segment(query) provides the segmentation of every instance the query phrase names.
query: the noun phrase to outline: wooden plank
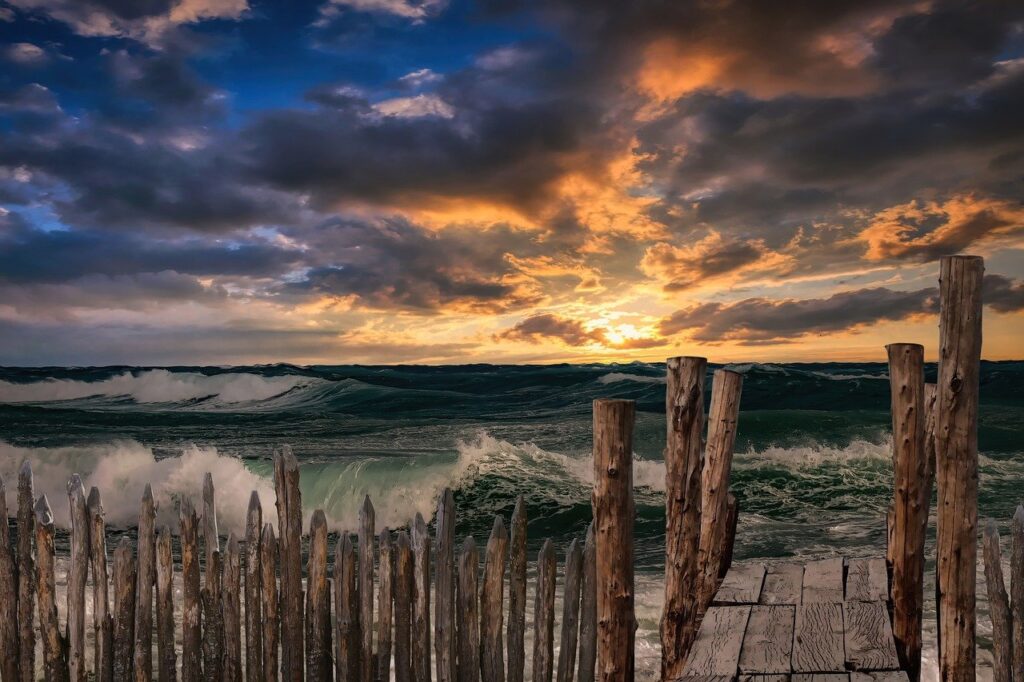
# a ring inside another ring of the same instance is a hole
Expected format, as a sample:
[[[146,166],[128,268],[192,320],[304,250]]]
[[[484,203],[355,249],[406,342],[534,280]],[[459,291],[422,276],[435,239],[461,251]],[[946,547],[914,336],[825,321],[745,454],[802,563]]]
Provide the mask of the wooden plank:
[[[815,673],[813,674],[795,674],[791,676],[791,682],[849,682],[849,675],[845,673]]]
[[[849,601],[860,601],[864,602],[881,601],[887,601],[889,596],[888,583],[888,575],[885,560],[879,556],[875,558],[866,558],[850,559],[847,573],[845,599]]]
[[[779,605],[775,606],[752,606],[742,646],[739,662],[739,668],[742,673],[788,674],[791,670],[791,658],[795,617],[795,605]]]
[[[751,610],[751,606],[720,606],[709,608],[705,615],[690,653],[689,660],[684,675],[689,681],[692,676],[723,675],[732,677],[737,673],[744,635]]]
[[[842,605],[830,603],[806,603],[796,607],[796,611],[792,657],[792,668],[794,672],[845,672],[845,664],[843,616]]]
[[[736,677],[717,675],[693,675],[691,676],[686,676],[678,678],[680,680],[685,680],[685,682],[733,682]]]
[[[778,564],[768,566],[758,603],[767,605],[776,604],[800,604],[802,591],[804,568],[801,564]]]
[[[899,670],[897,671],[856,672],[850,673],[850,682],[909,682],[909,677],[906,671]]]
[[[483,580],[480,598],[482,647],[481,654],[481,671],[484,680],[501,682],[505,680],[502,633],[503,621],[503,592],[506,557],[508,546],[508,537],[501,515],[496,515],[489,540],[486,547]]]
[[[790,682],[790,674],[745,674],[738,677],[739,682]]]
[[[846,663],[849,670],[891,670],[898,669],[899,665],[887,608],[883,602],[848,602],[844,606]]]
[[[825,603],[836,603],[844,601],[843,574],[843,561],[840,557],[809,562],[805,565],[802,592],[802,604]]]
[[[749,563],[735,566],[727,574],[714,598],[713,603],[721,605],[726,604],[754,604],[758,603],[765,575],[765,565],[758,563]]]

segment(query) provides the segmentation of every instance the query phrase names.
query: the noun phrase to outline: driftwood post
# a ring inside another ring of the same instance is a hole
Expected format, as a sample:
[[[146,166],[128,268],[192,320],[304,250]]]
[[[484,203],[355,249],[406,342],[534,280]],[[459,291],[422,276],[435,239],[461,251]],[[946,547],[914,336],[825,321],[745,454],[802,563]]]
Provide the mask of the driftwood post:
[[[993,661],[993,682],[1012,682],[1012,633],[1010,608],[1002,571],[999,534],[995,522],[990,519],[984,528],[984,568],[989,604],[989,610],[992,623]]]
[[[704,420],[704,389],[707,361],[700,357],[674,357],[667,360],[666,418],[667,424],[667,442],[665,452],[666,484],[665,604],[660,627],[662,650],[662,679],[672,679],[681,675],[688,651],[696,634],[697,612],[696,597],[698,581],[698,553],[700,541],[701,513],[702,436]]]
[[[54,521],[49,504],[45,495],[40,497],[35,507],[35,519],[38,578],[38,610],[40,630],[43,647],[43,659],[45,679],[49,682],[68,682],[68,669],[65,654],[66,644],[60,630],[55,590],[54,551]]]
[[[18,502],[17,525],[18,530],[17,549],[18,571],[18,610],[19,646],[18,659],[21,670],[21,682],[35,682],[35,638],[34,621],[36,609],[36,570],[33,556],[33,544],[35,532],[34,490],[32,469],[29,461],[25,460],[19,469],[18,484]]]
[[[507,660],[508,682],[523,682],[525,667],[525,630],[527,557],[526,552],[527,526],[527,517],[524,499],[521,494],[517,499],[511,519],[511,528],[509,548],[509,613],[507,629]]]
[[[303,648],[304,628],[303,621],[301,547],[302,521],[301,494],[299,488],[299,473],[298,462],[289,448],[284,448],[275,458],[275,487],[277,495],[277,502],[281,580],[280,596],[281,626],[282,678],[287,682],[303,682]]]
[[[104,512],[100,491],[94,486],[90,490],[87,502],[90,527],[90,563],[93,579],[94,669],[97,682],[113,682],[113,619],[110,613],[108,594],[108,569],[106,552]]]
[[[224,636],[224,682],[241,682],[241,645],[240,588],[241,579],[240,550],[237,538],[232,532],[228,537],[225,556],[222,601]]]
[[[633,681],[635,628],[634,597],[634,556],[633,533],[635,510],[633,495],[633,434],[635,407],[633,401],[600,399],[593,403],[593,446],[595,481],[592,496],[593,517],[596,537],[598,650],[597,666],[599,679],[603,681]]]
[[[923,367],[923,349],[922,345],[901,343],[887,346],[890,376],[894,490],[890,553],[892,568],[893,630],[901,666],[912,680],[919,679],[921,660],[925,529],[929,505],[921,505],[924,497],[921,487],[926,483],[927,467],[924,449],[925,405]]]
[[[703,613],[710,604],[717,588],[724,534],[727,530],[728,494],[742,383],[742,374],[727,370],[716,370],[714,376],[708,424],[708,431],[701,485],[702,499],[700,540],[698,554],[698,612]]]
[[[137,545],[137,580],[135,606],[135,641],[133,653],[133,670],[135,682],[149,682],[152,678],[153,588],[155,581],[155,506],[151,486],[146,484],[140,506]]]
[[[279,639],[279,619],[277,573],[278,556],[277,551],[277,542],[271,523],[266,523],[262,530],[260,545],[260,560],[263,620],[261,627],[263,662],[262,668],[265,682],[277,682],[279,673],[278,645]]]
[[[954,256],[941,258],[940,293],[940,344],[936,436],[936,465],[938,492],[937,567],[939,666],[942,679],[960,682],[972,682],[975,678],[977,521],[977,477],[978,457],[977,440],[982,304],[981,295],[984,267],[981,257]]]
[[[215,490],[211,472],[205,472],[203,482],[203,498],[202,531],[205,553],[205,564],[207,568],[207,581],[210,577],[210,572],[208,567],[212,565],[214,552],[220,552],[218,527],[217,520]]]
[[[484,681],[505,682],[505,673],[503,655],[503,592],[505,567],[508,544],[508,536],[501,516],[497,515],[485,551],[485,562],[481,598],[481,671]]]
[[[537,560],[537,586],[535,596],[534,623],[533,682],[551,682],[553,671],[553,651],[554,603],[556,588],[555,576],[557,568],[554,545],[551,539],[547,539],[539,552]]]
[[[1011,533],[1011,586],[1012,626],[1013,680],[1024,680],[1024,506],[1018,505],[1012,520]]]
[[[78,474],[74,474],[69,481],[67,486],[71,523],[71,553],[67,581],[67,650],[69,679],[73,682],[85,682],[87,675],[87,669],[85,649],[85,599],[89,557],[89,522],[84,487]]]
[[[395,604],[394,608],[395,632],[394,646],[395,650],[395,682],[412,682],[412,657],[411,645],[412,607],[414,595],[412,552],[409,537],[404,530],[397,534],[395,545]]]
[[[579,645],[579,665],[577,679],[581,682],[592,682],[595,678],[596,667],[597,625],[596,561],[596,547],[593,524],[589,524],[583,551]]]
[[[245,671],[247,682],[262,682],[264,678],[262,644],[262,602],[260,553],[260,535],[263,527],[261,502],[257,492],[252,490],[247,511],[245,533],[245,578],[244,583],[245,619],[245,650],[246,654]]]
[[[565,581],[563,597],[563,611],[561,623],[561,633],[557,673],[557,682],[572,682],[575,670],[580,608],[582,553],[578,540],[574,539],[567,552],[565,566]]]
[[[355,555],[349,534],[344,532],[337,543],[335,557],[334,574],[336,623],[336,679],[340,682],[356,682],[360,675],[359,652],[361,644],[361,637],[359,632],[358,593]]]
[[[414,558],[414,595],[412,652],[413,656],[413,674],[415,682],[431,682],[430,657],[430,539],[426,524],[421,514],[417,513],[412,526],[412,546]]]
[[[163,526],[158,534],[155,547],[156,559],[156,614],[158,665],[158,681],[163,682],[173,682],[176,678],[176,655],[174,635],[173,569],[171,532],[169,527]]]
[[[17,568],[10,541],[7,506],[6,489],[2,478],[0,478],[0,649],[5,653],[0,658],[0,679],[15,681],[19,680],[18,657],[17,590]]]
[[[222,571],[221,554],[219,550],[212,553],[210,562],[206,567],[206,583],[201,592],[203,611],[202,645],[204,674],[205,679],[214,682],[218,682],[223,679],[224,627],[223,608]]]
[[[306,679],[312,682],[325,682],[331,679],[330,632],[330,593],[327,578],[327,525],[323,510],[316,510],[311,517],[310,526],[310,541],[307,565],[306,608],[307,635],[306,640]]]
[[[392,646],[393,592],[394,569],[393,564],[393,549],[390,530],[385,526],[380,533],[378,542],[379,550],[378,628],[377,657],[377,679],[382,682],[388,682],[390,678]]]
[[[454,604],[455,596],[454,556],[455,550],[455,538],[454,497],[450,488],[445,488],[438,502],[436,521],[436,556],[435,560],[436,572],[434,585],[435,593],[435,656],[437,675],[437,682],[454,682],[456,653]]]
[[[131,680],[134,639],[135,605],[135,594],[137,579],[137,571],[132,549],[128,536],[122,536],[119,544],[114,553],[112,577],[114,620],[113,655],[113,680]]]
[[[374,617],[373,608],[374,586],[374,550],[375,528],[375,512],[368,494],[364,500],[359,512],[358,552],[359,556],[359,569],[360,625],[361,629],[360,678],[361,682],[373,682],[374,672],[373,642],[374,634]]]
[[[720,551],[720,558],[718,576],[719,581],[723,580],[732,564],[733,559],[740,506],[737,498],[730,492],[727,496],[725,530],[722,536],[722,543]]]
[[[181,502],[179,512],[182,573],[182,682],[200,682],[202,678],[200,574],[198,536],[198,518],[192,501],[186,496]]]
[[[480,627],[478,597],[478,553],[472,536],[468,536],[463,543],[458,562],[457,599],[458,682],[480,682]]]

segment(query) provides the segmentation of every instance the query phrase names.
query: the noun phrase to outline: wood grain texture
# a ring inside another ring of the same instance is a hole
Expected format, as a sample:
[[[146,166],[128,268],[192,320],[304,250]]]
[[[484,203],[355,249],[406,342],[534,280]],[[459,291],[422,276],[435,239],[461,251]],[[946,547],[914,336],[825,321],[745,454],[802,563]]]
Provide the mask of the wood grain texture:
[[[360,682],[373,682],[374,672],[374,656],[373,652],[374,630],[374,610],[373,606],[374,590],[374,547],[376,531],[375,526],[375,511],[368,494],[364,499],[359,512],[358,550],[359,568],[359,593],[361,640],[360,663]]]
[[[684,673],[688,681],[694,676],[709,676],[724,675],[733,677],[737,674],[744,636],[751,610],[751,606],[713,606],[705,614],[690,654]]]
[[[417,513],[411,529],[411,536],[414,561],[414,594],[412,651],[413,655],[413,679],[417,682],[431,682],[430,628],[430,597],[431,573],[430,552],[431,544],[428,530],[422,515]]]
[[[332,678],[331,640],[330,593],[327,576],[327,525],[323,510],[316,510],[311,517],[309,534],[310,540],[307,562],[306,605],[306,679],[310,682],[329,682]]]
[[[747,563],[734,566],[724,578],[712,602],[719,604],[758,604],[764,580],[766,569],[764,565],[759,563]]]
[[[455,616],[454,610],[455,602],[455,515],[453,494],[450,488],[445,488],[439,499],[435,523],[436,535],[435,576],[434,585],[435,593],[434,642],[437,682],[454,682],[455,678],[456,649]]]
[[[18,642],[17,599],[17,562],[10,540],[6,489],[2,477],[0,477],[0,649],[5,653],[0,658],[0,680],[16,682],[19,678],[18,657],[19,646]]]
[[[67,578],[67,621],[66,625],[67,641],[68,677],[73,682],[85,682],[87,675],[85,629],[85,598],[89,559],[89,523],[84,486],[78,474],[73,474],[68,483],[67,490],[71,522],[71,536],[70,559]]]
[[[909,675],[904,671],[874,671],[870,672],[850,672],[850,682],[909,682]]]
[[[249,682],[262,682],[264,678],[262,643],[262,629],[263,619],[260,559],[261,555],[260,546],[263,523],[261,502],[257,492],[252,490],[246,514],[245,539],[244,597],[245,609],[245,679]]]
[[[592,522],[588,527],[584,545],[582,566],[581,600],[579,646],[579,663],[577,679],[581,682],[591,682],[595,679],[597,634],[596,571],[596,546]]]
[[[281,580],[279,605],[281,613],[281,677],[286,682],[302,682],[304,675],[304,616],[302,592],[301,538],[302,534],[302,510],[298,463],[290,448],[285,447],[275,455],[275,487],[278,518],[279,545]]]
[[[94,676],[97,682],[113,682],[113,620],[110,608],[108,592],[108,565],[107,560],[105,515],[100,492],[96,487],[91,487],[87,501],[90,527],[90,563],[93,585]]]
[[[791,661],[793,672],[845,672],[844,617],[842,604],[834,603],[806,603],[796,607],[793,650]]]
[[[135,606],[135,641],[133,655],[133,674],[136,682],[151,682],[153,663],[152,658],[153,604],[155,577],[155,516],[156,510],[151,485],[146,484],[140,505],[136,550],[137,562],[137,580]]]
[[[395,637],[394,641],[395,653],[395,682],[412,682],[412,654],[411,645],[412,612],[414,596],[413,558],[409,536],[405,531],[401,531],[396,535],[395,550]]]
[[[240,682],[242,677],[241,616],[241,553],[238,540],[233,532],[229,535],[225,548],[225,556],[223,566],[222,601],[224,638],[223,643],[223,682]]]
[[[575,671],[579,626],[580,602],[582,574],[582,549],[578,541],[574,539],[567,550],[565,562],[562,618],[560,623],[561,629],[559,652],[556,673],[556,682],[572,682]]]
[[[791,659],[795,621],[795,606],[789,605],[761,606],[752,606],[746,629],[739,661],[740,673],[787,674],[791,673]]]
[[[459,682],[479,682],[481,673],[480,660],[480,619],[478,595],[479,584],[478,553],[474,539],[469,535],[464,541],[459,554],[457,576],[457,601],[456,620],[457,642],[457,678]]]
[[[113,633],[113,679],[119,681],[131,679],[134,638],[135,607],[134,603],[137,579],[134,553],[127,535],[122,537],[113,555],[112,583],[114,628]]]
[[[18,617],[19,648],[18,655],[21,682],[34,682],[36,662],[35,654],[36,642],[34,623],[36,608],[36,587],[37,577],[34,556],[35,522],[34,500],[34,481],[30,462],[26,459],[19,468],[17,501],[18,505],[17,517]]]
[[[212,553],[210,563],[206,565],[205,576],[205,584],[201,591],[202,610],[203,616],[202,637],[203,669],[204,679],[218,682],[224,678],[224,625],[223,602],[223,561],[219,550]]]
[[[759,603],[767,605],[778,604],[801,604],[804,567],[800,564],[787,563],[768,565],[766,572],[764,582],[759,599]]]
[[[845,597],[846,601],[888,601],[889,597],[888,580],[888,572],[883,558],[879,557],[871,558],[853,558],[849,560],[846,580]]]
[[[335,646],[335,679],[339,682],[358,682],[361,672],[360,660],[361,639],[359,619],[359,591],[357,576],[355,552],[348,532],[343,532],[336,546],[334,566],[334,592],[336,623]]]
[[[509,551],[509,615],[507,627],[507,682],[523,682],[525,667],[525,632],[527,555],[526,553],[527,517],[526,507],[522,495],[518,495],[511,519],[511,525]]]
[[[394,575],[394,555],[390,528],[384,527],[379,534],[378,543],[379,561],[378,612],[376,677],[379,682],[389,682],[391,671],[394,591],[393,587]]]
[[[900,668],[887,608],[883,602],[846,602],[844,606],[845,646],[846,666],[848,670],[894,670]]]
[[[273,526],[269,523],[265,523],[261,533],[260,550],[261,594],[263,619],[261,630],[263,661],[262,668],[265,682],[276,682],[279,678],[279,646],[280,628],[279,597],[277,576],[278,558],[278,545]]]
[[[504,682],[505,678],[503,635],[503,597],[505,566],[509,540],[502,518],[499,514],[495,519],[485,552],[484,572],[481,598],[481,673],[485,681]]]
[[[802,673],[800,674],[795,674],[791,676],[791,682],[849,682],[850,676],[845,673],[816,673],[806,674]]]
[[[802,604],[827,603],[836,603],[844,601],[843,561],[842,557],[838,557],[808,562],[804,567],[802,594]]]
[[[156,568],[156,608],[157,658],[158,681],[163,682],[172,682],[177,679],[177,657],[174,634],[175,616],[174,593],[174,575],[172,555],[172,541],[170,528],[164,525],[158,533],[155,546]]]
[[[61,633],[56,600],[54,536],[54,519],[47,499],[44,494],[35,505],[36,554],[38,577],[37,589],[39,628],[42,647],[44,676],[47,682],[68,682],[69,676],[66,655],[66,642]]]
[[[993,682],[1011,682],[1013,662],[1011,612],[1003,575],[999,535],[995,522],[990,519],[985,526],[983,540],[984,571],[989,605],[989,613],[992,626]]]
[[[546,539],[539,553],[537,560],[537,586],[535,594],[533,663],[532,668],[534,682],[551,682],[553,674],[554,606],[556,587],[556,576],[557,566],[554,545],[551,539]]]
[[[198,518],[191,499],[183,496],[179,509],[180,540],[182,569],[182,657],[181,674],[183,682],[199,682],[202,678],[202,663],[201,640],[202,635],[198,530]]]
[[[1012,644],[1013,656],[1012,667],[1014,680],[1024,680],[1024,505],[1018,505],[1013,517],[1011,527],[1011,585],[1010,592],[1012,615]]]

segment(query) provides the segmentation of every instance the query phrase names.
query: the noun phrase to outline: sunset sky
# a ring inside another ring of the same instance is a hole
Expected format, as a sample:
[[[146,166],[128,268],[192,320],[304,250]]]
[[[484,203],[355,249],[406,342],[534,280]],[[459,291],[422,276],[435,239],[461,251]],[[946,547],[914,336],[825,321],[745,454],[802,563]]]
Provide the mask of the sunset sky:
[[[702,354],[714,361],[883,360],[886,342],[919,341],[936,356],[938,258],[958,251],[986,256],[985,358],[1024,358],[1024,2],[719,1],[667,2],[392,0],[0,0],[0,364],[452,363],[658,360],[674,354]]]

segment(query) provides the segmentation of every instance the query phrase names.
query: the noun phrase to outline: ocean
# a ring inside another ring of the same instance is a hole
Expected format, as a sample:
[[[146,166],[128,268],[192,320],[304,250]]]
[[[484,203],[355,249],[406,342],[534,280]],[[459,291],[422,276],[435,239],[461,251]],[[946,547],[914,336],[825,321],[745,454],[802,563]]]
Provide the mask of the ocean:
[[[241,530],[250,490],[259,491],[266,513],[273,518],[272,453],[289,446],[300,460],[305,511],[322,508],[333,531],[355,530],[358,504],[369,493],[375,505],[378,525],[403,526],[418,511],[431,520],[441,490],[454,489],[459,537],[471,534],[484,543],[496,513],[509,517],[520,493],[528,506],[530,554],[534,557],[545,537],[555,538],[561,557],[572,538],[582,538],[590,520],[591,400],[601,397],[629,398],[638,403],[635,445],[638,679],[655,679],[659,654],[657,630],[661,610],[664,518],[664,365],[637,363],[527,366],[323,366],[32,368],[0,368],[0,474],[12,490],[18,466],[27,458],[33,463],[37,494],[48,494],[59,526],[67,526],[66,481],[75,471],[101,490],[113,537],[132,527],[144,485],[151,482],[160,508],[158,522],[173,520],[175,498],[200,495],[203,472],[211,471],[217,485],[221,532]],[[892,492],[888,376],[882,363],[729,365],[745,375],[731,488],[741,504],[735,559],[880,555],[885,547],[885,514]],[[980,464],[980,516],[996,518],[1003,533],[1024,492],[1024,362],[985,363],[981,371]],[[928,542],[925,679],[937,679],[934,648],[933,543]],[[979,664],[986,673],[990,646],[983,580],[979,569]],[[928,365],[925,375],[933,382],[936,367]]]

